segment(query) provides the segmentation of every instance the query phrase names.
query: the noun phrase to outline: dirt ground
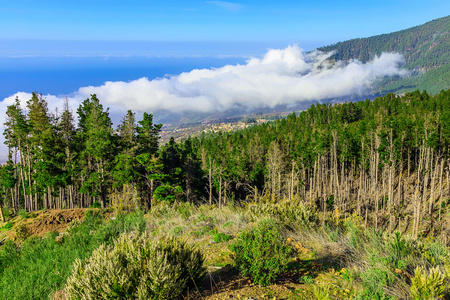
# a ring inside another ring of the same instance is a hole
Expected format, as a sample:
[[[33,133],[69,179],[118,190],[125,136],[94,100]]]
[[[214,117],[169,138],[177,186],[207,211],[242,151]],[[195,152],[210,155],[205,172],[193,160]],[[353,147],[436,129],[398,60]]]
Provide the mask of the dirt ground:
[[[83,220],[86,209],[71,209],[69,210],[54,210],[44,211],[40,213],[37,217],[32,219],[26,223],[32,235],[38,235],[42,236],[49,232],[54,231],[61,232],[65,230],[70,223],[74,220]]]
[[[29,235],[34,235],[43,236],[51,231],[64,232],[71,222],[75,220],[83,220],[87,209],[62,209],[60,210],[46,210],[29,213],[27,219],[20,216],[15,217],[8,221],[15,226],[1,235],[3,236],[7,236],[8,239],[15,240],[16,236],[14,228],[22,224],[26,225]]]

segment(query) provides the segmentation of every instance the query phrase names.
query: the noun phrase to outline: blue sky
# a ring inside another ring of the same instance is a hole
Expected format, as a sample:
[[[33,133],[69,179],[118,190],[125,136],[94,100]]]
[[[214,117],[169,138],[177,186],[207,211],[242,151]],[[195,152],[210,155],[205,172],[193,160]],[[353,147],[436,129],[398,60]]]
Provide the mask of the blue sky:
[[[450,10],[450,0],[423,0],[355,1],[351,0],[333,1],[298,1],[284,0],[272,1],[258,0],[222,1],[191,1],[169,0],[163,1],[107,0],[0,0],[0,44],[0,55],[10,55],[14,53],[25,55],[62,54],[85,54],[90,51],[95,54],[111,51],[116,48],[122,54],[148,48],[148,42],[166,42],[166,46],[176,52],[183,52],[183,45],[190,45],[189,51],[200,54],[215,54],[221,47],[205,47],[201,42],[215,42],[237,45],[229,48],[229,52],[251,52],[261,48],[276,47],[295,43],[307,50],[323,45],[358,37],[365,37],[405,29],[446,15]],[[69,47],[67,41],[85,41],[92,42],[76,47]],[[133,47],[127,47],[127,42],[134,42]]]
[[[248,110],[297,103],[308,104],[322,100],[363,95],[378,78],[393,75],[408,76],[402,68],[403,55],[396,53],[387,53],[365,64],[354,61],[347,64],[337,64],[331,69],[316,69],[329,54],[306,51],[322,46],[354,38],[366,37],[405,29],[445,16],[450,12],[450,0],[380,0],[376,1],[332,0],[313,1],[289,0],[184,1],[176,0],[155,1],[125,0],[0,0],[0,132],[7,107],[18,97],[22,103],[30,99],[32,90],[43,93],[52,110],[60,109],[66,98],[74,111],[83,100],[95,93],[109,109],[115,125],[129,108],[138,113],[151,112],[157,116],[197,112],[210,113],[232,109]],[[0,133],[0,162],[5,161],[7,152]]]

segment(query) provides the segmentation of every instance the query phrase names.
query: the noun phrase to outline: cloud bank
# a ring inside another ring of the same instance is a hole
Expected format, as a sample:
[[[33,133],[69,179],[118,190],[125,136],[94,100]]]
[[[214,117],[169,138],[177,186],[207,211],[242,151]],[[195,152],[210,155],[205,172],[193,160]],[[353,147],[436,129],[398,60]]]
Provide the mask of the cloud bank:
[[[151,112],[155,114],[159,111],[169,111],[173,113],[193,112],[212,113],[231,109],[271,107],[307,101],[313,101],[365,94],[376,79],[386,76],[398,75],[403,76],[407,75],[407,71],[400,68],[404,58],[398,53],[385,53],[365,64],[355,60],[348,62],[338,62],[331,65],[327,60],[332,54],[319,52],[305,53],[296,45],[285,48],[269,50],[262,58],[253,58],[241,65],[228,65],[220,68],[198,69],[172,76],[150,80],[146,78],[142,78],[128,82],[106,82],[100,86],[82,87],[67,98],[74,111],[83,100],[95,93],[106,108],[111,106],[111,112],[118,115],[130,109],[136,112]],[[2,126],[4,122],[6,107],[12,104],[17,95],[24,106],[26,101],[31,98],[30,94],[20,92],[0,102],[0,119]],[[46,95],[50,109],[61,108],[65,96]]]
[[[296,102],[327,99],[366,93],[375,79],[385,76],[405,75],[406,71],[399,68],[403,60],[400,54],[385,53],[371,61],[365,64],[355,60],[348,63],[339,62],[331,66],[327,64],[326,59],[330,57],[331,53],[326,54],[318,52],[304,54],[298,46],[291,46],[281,50],[270,50],[261,58],[249,59],[245,65],[229,65],[214,69],[199,69],[169,77],[150,80],[143,78],[129,82],[107,82],[103,85],[95,87],[91,86],[80,88],[74,97],[85,98],[94,93],[103,101],[109,105],[116,105],[126,108],[141,111],[150,111],[167,110],[179,113],[186,111],[215,112],[240,107],[271,107],[281,104],[290,104]]]

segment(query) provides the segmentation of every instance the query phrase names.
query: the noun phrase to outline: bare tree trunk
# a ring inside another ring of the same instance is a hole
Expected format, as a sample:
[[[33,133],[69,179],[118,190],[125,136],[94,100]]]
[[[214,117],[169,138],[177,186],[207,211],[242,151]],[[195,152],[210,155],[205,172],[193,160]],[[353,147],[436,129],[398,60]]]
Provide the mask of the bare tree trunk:
[[[212,166],[211,157],[209,157],[209,177],[208,175],[209,183],[209,204],[212,205],[212,183],[213,185],[212,178]]]
[[[445,160],[441,159],[440,168],[439,185],[439,189],[440,193],[439,198],[439,207],[438,220],[441,220],[441,216],[442,202],[443,195],[442,190],[443,170],[444,166],[444,161]]]
[[[0,202],[0,218],[2,222],[5,222],[6,221],[3,213],[3,208]]]
[[[220,176],[219,181],[219,207],[223,206],[222,205],[222,176]]]

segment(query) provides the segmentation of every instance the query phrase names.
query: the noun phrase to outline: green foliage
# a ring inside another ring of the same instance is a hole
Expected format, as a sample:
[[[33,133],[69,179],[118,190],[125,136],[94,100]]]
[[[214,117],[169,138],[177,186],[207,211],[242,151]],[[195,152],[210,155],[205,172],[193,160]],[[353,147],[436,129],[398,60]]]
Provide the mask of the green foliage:
[[[368,299],[381,300],[390,299],[393,297],[388,297],[385,293],[384,289],[393,283],[394,279],[394,275],[390,271],[385,269],[382,264],[380,265],[375,264],[374,265],[372,261],[372,266],[360,275],[363,281],[363,285],[365,288],[364,292],[361,295],[363,299]]]
[[[98,202],[93,202],[90,207],[91,208],[96,208],[100,209],[101,208],[101,204]]]
[[[314,278],[310,275],[304,275],[299,278],[299,282],[303,283],[304,284],[313,284],[315,283]]]
[[[449,16],[431,21],[425,24],[400,31],[361,39],[355,39],[320,48],[319,50],[327,52],[335,51],[331,59],[340,60],[344,60],[357,59],[363,62],[367,62],[375,57],[380,55],[384,52],[394,52],[401,53],[405,59],[404,67],[411,71],[410,76],[404,77],[398,76],[384,79],[379,82],[377,92],[384,93],[391,92],[400,93],[417,89],[424,90],[434,93],[438,93],[442,89],[448,89],[450,86],[449,76],[450,66],[449,38],[448,29],[450,25],[450,18]]]
[[[316,210],[312,207],[305,204],[299,201],[288,200],[274,203],[265,203],[251,204],[247,207],[246,214],[250,220],[254,222],[266,218],[272,218],[278,221],[285,226],[292,228],[311,228],[318,224],[318,216]]]
[[[6,240],[0,249],[0,275],[4,270],[5,268],[13,264],[13,262],[17,260],[20,254],[20,251],[16,244],[12,241],[10,240]]]
[[[294,250],[283,242],[281,236],[275,224],[272,220],[267,219],[260,222],[252,229],[241,233],[230,246],[235,266],[238,268],[243,276],[250,276],[255,284],[263,285],[267,285],[275,280],[279,274],[286,270],[291,255]]]
[[[425,261],[432,266],[437,265],[443,265],[450,262],[450,253],[448,248],[440,241],[434,242],[419,242],[417,246],[417,250]]]
[[[202,236],[208,233],[211,229],[209,226],[203,226],[199,228],[195,231],[196,236],[197,235],[198,236]]]
[[[66,291],[71,299],[176,299],[185,288],[202,278],[205,270],[203,266],[204,259],[202,254],[192,246],[182,241],[175,239],[152,240],[150,236],[131,233],[120,236],[113,246],[102,246],[93,252],[92,256],[84,262],[80,260],[75,261],[73,274],[67,281]]]
[[[19,248],[14,242],[7,240],[4,245],[0,247],[0,299],[48,299],[51,294],[62,289],[71,271],[72,266],[76,258],[83,259],[90,256],[93,250],[103,244],[110,245],[122,232],[141,231],[145,230],[145,221],[141,212],[118,216],[116,219],[105,222],[102,213],[98,210],[86,211],[84,220],[78,224],[74,223],[70,227],[67,234],[62,238],[56,233],[52,233],[44,237],[34,237],[26,239]]]
[[[12,228],[14,226],[10,223],[9,222],[5,223],[5,224],[2,229],[4,230],[8,230]]]
[[[28,212],[24,209],[20,209],[22,210],[19,210],[18,215],[22,217],[23,219],[27,219],[29,216]]]
[[[183,231],[183,227],[179,226],[175,227],[171,230],[169,234],[175,236],[176,236],[182,233]]]
[[[157,187],[154,192],[154,197],[155,201],[165,201],[169,203],[173,203],[176,200],[180,198],[183,192],[182,188],[179,186],[173,186],[166,184]]]
[[[20,242],[22,242],[26,240],[31,234],[27,225],[23,223],[16,225],[15,229],[16,239]]]
[[[330,293],[330,287],[329,285],[321,284],[317,284],[313,286],[313,293],[317,300],[331,300]]]
[[[194,204],[183,202],[176,206],[177,211],[180,213],[180,214],[183,219],[186,220],[190,217],[193,209],[193,205]]]
[[[2,209],[5,219],[6,220],[10,219],[12,216],[12,212],[13,214],[12,210],[7,207],[2,206],[4,207],[0,208]]]
[[[353,282],[355,278],[354,277],[354,273],[352,271],[345,268],[341,270],[340,273],[342,275],[343,279],[344,279],[350,282],[351,283]]]
[[[412,248],[411,244],[401,236],[400,232],[395,232],[390,242],[387,243],[387,248],[392,265],[396,268],[402,270],[406,269],[406,265],[405,258],[407,258],[410,253],[411,255]]]
[[[220,243],[229,241],[232,237],[230,235],[220,232],[213,234],[213,239],[215,243]]]
[[[446,287],[445,280],[445,276],[438,267],[430,268],[429,273],[421,267],[417,267],[414,271],[414,276],[412,280],[410,291],[414,300],[427,300],[438,299],[443,298]]]

